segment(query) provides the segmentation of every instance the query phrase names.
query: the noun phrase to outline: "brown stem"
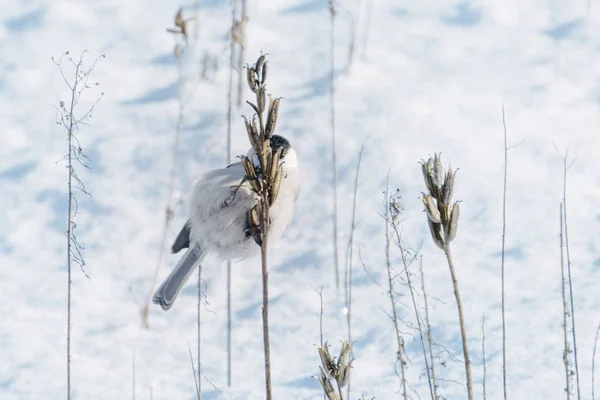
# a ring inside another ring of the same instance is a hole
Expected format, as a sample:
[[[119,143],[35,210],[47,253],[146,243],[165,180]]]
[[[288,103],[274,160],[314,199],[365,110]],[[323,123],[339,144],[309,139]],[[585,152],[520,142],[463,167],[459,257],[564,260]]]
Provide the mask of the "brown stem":
[[[264,356],[265,364],[266,396],[267,400],[272,400],[271,387],[270,351],[269,334],[268,311],[268,275],[267,252],[269,220],[269,215],[267,197],[267,185],[263,185],[264,188],[262,193],[261,222],[262,241],[261,246],[262,270],[263,296],[263,310],[262,308],[263,326]]]
[[[451,246],[447,245],[445,251],[451,275],[458,312],[461,332],[461,335],[463,351],[468,395],[468,400],[473,400],[473,393],[471,373],[471,365],[469,356],[467,338],[465,321],[464,317],[463,308],[458,285],[458,281],[456,275],[452,257],[450,247]]]
[[[563,205],[561,202],[560,207],[560,253],[561,275],[561,289],[563,304],[563,329],[564,339],[563,360],[565,367],[566,390],[567,400],[570,400],[571,396],[570,379],[570,363],[569,358],[570,348],[568,340],[568,329],[567,325],[568,321],[568,307],[566,295],[566,283],[564,261],[564,246],[563,231],[564,227],[563,210]]]

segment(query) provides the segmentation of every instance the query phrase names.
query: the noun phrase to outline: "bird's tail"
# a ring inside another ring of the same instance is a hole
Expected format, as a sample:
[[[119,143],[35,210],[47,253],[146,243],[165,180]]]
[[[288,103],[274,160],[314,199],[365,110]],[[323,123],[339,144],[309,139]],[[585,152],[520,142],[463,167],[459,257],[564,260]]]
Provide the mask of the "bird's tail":
[[[172,306],[183,286],[195,268],[195,267],[199,265],[206,255],[206,252],[193,246],[189,249],[188,249],[175,267],[154,294],[153,298],[153,302],[160,305],[163,310],[169,310]]]

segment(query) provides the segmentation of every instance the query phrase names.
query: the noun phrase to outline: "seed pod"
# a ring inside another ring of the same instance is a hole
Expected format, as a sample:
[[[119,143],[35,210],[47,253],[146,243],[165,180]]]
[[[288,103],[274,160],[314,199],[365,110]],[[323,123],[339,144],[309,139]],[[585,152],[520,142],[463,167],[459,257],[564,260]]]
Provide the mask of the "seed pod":
[[[435,154],[433,173],[434,182],[436,187],[440,188],[442,187],[445,175],[445,174],[441,159],[441,155]]]
[[[453,192],[455,173],[451,169],[447,172],[443,187],[442,188],[442,195],[443,201],[445,204],[449,204],[452,198]]]
[[[256,105],[249,101],[246,101],[246,103],[250,105],[258,115],[259,111]]]
[[[332,362],[331,357],[329,354],[329,347],[327,342],[326,341],[322,348],[318,348],[318,352],[324,369],[327,373],[328,374],[331,367]]]
[[[259,114],[263,115],[262,114],[265,109],[266,97],[266,86],[261,84],[259,87],[258,92],[257,101],[258,99],[258,106]]]
[[[425,206],[426,212],[429,219],[433,222],[438,224],[442,222],[441,215],[436,203],[432,196],[428,194],[425,194],[422,199]]]
[[[319,367],[321,371],[321,375],[319,380],[328,399],[331,400],[340,400],[339,397],[330,381],[325,374],[325,373],[321,367]]]
[[[261,74],[261,83],[263,84],[266,82],[268,69],[268,62],[265,62],[262,69]]]
[[[256,93],[256,73],[254,69],[255,68],[249,67],[251,66],[246,65],[247,71],[247,78],[248,84],[251,90],[255,93]]]
[[[258,74],[259,73],[260,73],[264,63],[265,63],[266,59],[266,55],[262,54],[257,60],[254,68]]]
[[[459,208],[459,202],[455,202],[452,210],[448,224],[447,235],[447,242],[453,241],[456,235],[457,231],[457,229],[458,221],[460,213]]]
[[[278,196],[280,190],[282,177],[283,177],[283,165],[280,165],[278,169],[277,169],[273,178],[272,179],[272,183],[269,202],[271,206],[274,202],[275,202]]]
[[[338,382],[339,388],[343,388],[347,385],[350,375],[353,360],[351,360],[345,367],[340,370],[340,375],[337,381]]]
[[[276,123],[277,123],[278,111],[279,105],[281,98],[277,98],[270,102],[269,111],[267,116],[266,129],[265,127],[266,138],[270,138],[275,131]]]
[[[427,162],[423,161],[421,161],[421,163],[422,171],[423,175],[427,190],[431,192],[431,185],[430,181],[429,176],[427,165],[428,165]]]
[[[260,246],[262,245],[262,237],[260,227],[260,223],[258,211],[259,206],[257,205],[248,211],[247,218],[247,222],[250,233],[256,243]]]
[[[351,346],[345,338],[342,343],[342,347],[339,355],[337,364],[338,368],[343,368],[346,364],[348,360],[352,348],[352,344]]]
[[[442,230],[442,225],[440,224],[433,223],[428,217],[427,219],[430,229],[434,243],[441,249],[445,251],[445,241]]]

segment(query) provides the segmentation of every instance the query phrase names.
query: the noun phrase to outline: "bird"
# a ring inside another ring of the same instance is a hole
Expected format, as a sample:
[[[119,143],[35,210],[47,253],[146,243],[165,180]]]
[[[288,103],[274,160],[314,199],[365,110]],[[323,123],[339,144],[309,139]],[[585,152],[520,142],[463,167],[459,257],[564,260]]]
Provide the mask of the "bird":
[[[201,263],[208,253],[213,253],[223,260],[235,261],[245,259],[259,253],[260,248],[251,235],[247,214],[257,204],[260,198],[252,189],[246,178],[245,171],[241,162],[236,162],[224,168],[210,171],[201,176],[194,184],[188,199],[188,219],[176,237],[171,247],[171,253],[175,254],[187,249],[179,261],[153,295],[153,303],[160,305],[163,310],[169,310],[173,305],[185,283],[196,267]],[[273,243],[283,232],[292,219],[299,191],[298,156],[288,140],[278,135],[271,135],[270,144],[273,153],[281,148],[281,159],[283,171],[279,194],[269,209],[270,225],[268,233],[268,243]],[[257,159],[252,147],[246,155],[252,160]]]

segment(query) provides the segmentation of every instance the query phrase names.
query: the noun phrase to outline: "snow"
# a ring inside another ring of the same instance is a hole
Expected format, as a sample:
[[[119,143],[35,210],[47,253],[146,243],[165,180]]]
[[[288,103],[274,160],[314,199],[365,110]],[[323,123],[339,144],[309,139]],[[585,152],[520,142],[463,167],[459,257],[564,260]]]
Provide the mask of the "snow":
[[[461,357],[460,334],[446,259],[429,238],[420,198],[424,186],[418,161],[440,151],[445,164],[459,169],[454,197],[462,202],[459,230],[453,249],[465,311],[477,398],[482,398],[481,317],[486,316],[487,398],[502,399],[500,295],[500,251],[502,224],[503,140],[502,106],[506,114],[509,146],[506,261],[508,389],[510,398],[563,399],[565,385],[562,358],[559,227],[564,152],[575,162],[568,172],[567,194],[581,389],[584,398],[591,392],[591,356],[598,321],[600,167],[598,163],[600,112],[600,14],[584,1],[476,1],[464,2],[357,0],[339,5],[335,24],[336,96],[340,259],[343,266],[350,229],[354,178],[360,147],[365,145],[360,174],[353,269],[352,337],[355,343],[351,398],[399,399],[400,382],[395,373],[395,339],[387,293],[367,276],[358,255],[376,281],[385,285],[384,224],[380,214],[388,170],[392,189],[399,188],[406,208],[403,237],[412,248],[422,247],[435,339]],[[177,5],[159,1],[4,1],[1,6],[0,51],[0,227],[0,398],[5,399],[56,399],[66,394],[66,230],[67,171],[62,160],[67,144],[52,105],[70,96],[53,61],[67,49],[74,58],[87,49],[86,65],[102,54],[91,79],[101,84],[84,94],[80,113],[104,92],[89,124],[77,133],[92,168],[77,170],[92,198],[78,194],[77,236],[84,247],[87,277],[76,267],[73,271],[73,351],[72,374],[74,399],[119,399],[132,397],[134,355],[137,398],[195,399],[188,344],[196,355],[196,288],[191,281],[171,311],[151,307],[149,330],[140,329],[139,311],[148,294],[159,251],[171,162],[171,151],[179,104],[177,64],[172,56],[174,40],[164,29],[172,25]],[[305,176],[294,222],[270,252],[271,346],[274,398],[321,399],[317,380],[320,306],[316,289],[324,288],[324,335],[336,353],[346,332],[343,296],[336,293],[332,267],[329,102],[329,9],[326,1],[284,0],[276,2],[249,2],[246,59],[250,63],[263,51],[270,53],[269,92],[283,97],[277,130],[297,147]],[[226,164],[226,120],[231,2],[205,1],[184,4],[187,16],[198,10],[198,43],[185,60],[187,106],[179,146],[177,190],[186,194],[195,174]],[[233,264],[233,388],[226,388],[226,267],[209,256],[203,270],[207,304],[203,306],[202,347],[203,373],[219,390],[202,381],[205,399],[252,399],[264,397],[260,262],[256,258]],[[438,364],[442,393],[447,399],[464,399],[464,367],[447,358],[446,368]],[[428,397],[418,341],[405,327],[411,386],[424,398]],[[251,114],[247,105],[233,111],[233,157],[249,148],[241,115]],[[206,52],[218,58],[219,66],[212,83],[198,80],[200,58]],[[347,69],[351,25],[361,5],[354,61]],[[167,249],[185,219],[185,206],[180,206],[168,233]],[[414,321],[405,288],[401,316]],[[167,254],[161,267],[160,279],[178,259]],[[244,100],[252,93],[244,85]]]

